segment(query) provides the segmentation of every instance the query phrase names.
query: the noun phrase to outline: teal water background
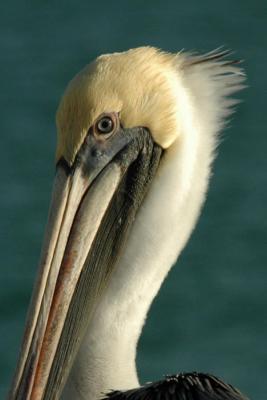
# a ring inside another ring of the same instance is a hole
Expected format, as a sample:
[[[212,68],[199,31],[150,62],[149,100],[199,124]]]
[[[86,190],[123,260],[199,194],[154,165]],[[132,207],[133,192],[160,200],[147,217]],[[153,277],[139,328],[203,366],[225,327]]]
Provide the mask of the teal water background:
[[[0,205],[1,215],[0,242],[1,248],[0,283],[0,399],[4,398],[13,372],[23,331],[24,321],[37,264],[46,218],[54,169],[55,130],[54,117],[59,99],[67,83],[74,74],[97,55],[143,45],[152,45],[171,51],[183,49],[207,51],[223,45],[236,51],[235,57],[244,59],[249,88],[239,94],[243,101],[239,106],[229,128],[224,132],[215,166],[207,201],[195,232],[153,305],[139,345],[138,368],[142,382],[158,379],[164,374],[192,370],[212,372],[240,388],[254,400],[266,400],[267,352],[267,159],[267,50],[267,2],[262,0],[188,1],[64,1],[15,1],[1,2],[0,23],[1,61],[0,66],[1,89],[0,94],[0,160],[1,172]]]

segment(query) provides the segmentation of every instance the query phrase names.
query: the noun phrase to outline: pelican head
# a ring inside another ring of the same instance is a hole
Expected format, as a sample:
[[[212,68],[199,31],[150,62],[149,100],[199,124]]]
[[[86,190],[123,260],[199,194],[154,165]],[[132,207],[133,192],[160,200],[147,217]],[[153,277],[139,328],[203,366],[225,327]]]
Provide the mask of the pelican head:
[[[96,398],[102,390],[128,388],[137,383],[135,369],[128,373],[126,363],[111,366],[107,353],[115,355],[115,346],[122,357],[124,345],[133,342],[132,351],[128,350],[128,363],[135,359],[136,344],[148,309],[164,278],[186,242],[194,226],[205,196],[218,133],[234,102],[226,96],[241,88],[242,74],[233,62],[225,61],[226,52],[217,51],[202,55],[182,53],[170,54],[148,46],[123,52],[101,56],[87,66],[70,82],[60,103],[57,114],[58,141],[56,155],[56,175],[38,275],[31,302],[21,354],[9,399],[24,400],[58,399],[63,389],[68,399],[67,385],[74,392],[69,379],[77,363],[87,364],[92,376],[103,359],[110,370],[102,374],[111,379],[105,383],[99,371],[96,377],[88,378],[88,386],[96,379],[98,386],[88,398]],[[87,385],[81,371],[81,385]]]

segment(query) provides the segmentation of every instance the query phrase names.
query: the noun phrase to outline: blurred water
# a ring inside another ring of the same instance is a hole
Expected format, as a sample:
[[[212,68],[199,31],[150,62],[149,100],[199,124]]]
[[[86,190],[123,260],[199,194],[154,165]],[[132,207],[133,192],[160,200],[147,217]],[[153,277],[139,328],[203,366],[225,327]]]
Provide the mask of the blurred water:
[[[266,234],[267,216],[266,207],[267,167],[266,150],[266,77],[267,59],[266,46],[267,6],[265,1],[227,0],[223,2],[190,0],[186,1],[81,2],[69,1],[60,4],[48,1],[14,1],[1,4],[0,23],[1,62],[0,66],[1,88],[0,95],[1,117],[1,182],[0,205],[1,211],[0,324],[0,397],[4,397],[13,371],[23,330],[24,320],[38,258],[46,216],[54,170],[53,166],[55,139],[54,115],[59,98],[70,78],[98,54],[122,50],[141,45],[150,44],[172,51],[187,49],[210,50],[223,44],[238,51],[236,56],[245,59],[249,89],[240,95],[244,101],[239,107],[229,129],[225,131],[207,201],[201,219],[195,232],[177,265],[170,274],[152,308],[139,347],[138,362],[141,381],[157,379],[164,374],[187,370],[211,371],[238,386],[255,400],[265,400],[265,377],[267,373],[267,347]]]

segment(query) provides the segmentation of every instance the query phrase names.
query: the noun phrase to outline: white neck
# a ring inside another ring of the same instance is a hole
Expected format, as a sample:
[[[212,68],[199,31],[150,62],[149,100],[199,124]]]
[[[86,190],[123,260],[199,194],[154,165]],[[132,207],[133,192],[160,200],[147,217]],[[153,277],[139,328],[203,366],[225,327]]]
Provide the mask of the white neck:
[[[138,386],[138,381],[135,363],[137,343],[149,308],[162,283],[170,268],[176,260],[194,226],[206,191],[206,187],[209,174],[210,154],[198,154],[198,148],[196,141],[197,131],[195,135],[191,135],[186,138],[182,138],[166,153],[157,176],[137,217],[126,248],[124,253],[112,276],[109,286],[98,307],[88,330],[73,367],[63,395],[63,400],[93,400],[100,398],[101,394],[113,389],[126,389]],[[211,146],[206,146],[206,152],[210,153]]]
[[[181,94],[179,101],[180,118],[181,124],[178,139],[165,153],[158,172],[135,221],[124,252],[110,280],[109,285],[95,312],[76,359],[63,393],[63,400],[96,400],[109,390],[121,390],[136,387],[138,383],[135,361],[137,343],[150,306],[170,268],[175,262],[194,227],[204,199],[207,187],[216,139],[216,133],[219,129],[221,118],[225,115],[228,104],[221,108],[224,114],[219,116],[219,104],[222,100],[222,96],[217,95],[218,91],[215,83],[213,88],[214,96],[207,99],[204,80],[202,86],[194,72],[189,76],[192,92],[188,93],[184,88],[176,92]],[[206,109],[214,104],[214,112],[209,114]],[[185,81],[185,86],[189,86],[189,81]],[[210,115],[210,117],[204,119],[204,115]]]

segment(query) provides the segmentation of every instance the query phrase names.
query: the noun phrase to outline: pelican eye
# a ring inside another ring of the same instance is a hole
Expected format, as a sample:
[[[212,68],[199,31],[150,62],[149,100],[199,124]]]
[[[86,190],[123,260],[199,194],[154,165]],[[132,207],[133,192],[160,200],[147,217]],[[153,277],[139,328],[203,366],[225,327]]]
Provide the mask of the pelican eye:
[[[109,134],[114,130],[115,124],[112,118],[108,116],[104,116],[98,121],[96,126],[98,134]]]
[[[99,140],[104,140],[104,141],[111,137],[117,130],[120,126],[120,122],[118,113],[116,112],[111,112],[109,113],[105,113],[99,116],[98,118],[94,123],[92,127],[93,133],[97,138]]]

